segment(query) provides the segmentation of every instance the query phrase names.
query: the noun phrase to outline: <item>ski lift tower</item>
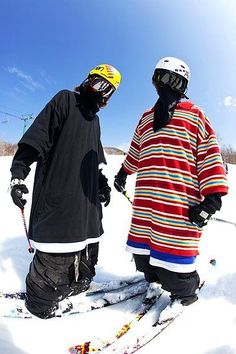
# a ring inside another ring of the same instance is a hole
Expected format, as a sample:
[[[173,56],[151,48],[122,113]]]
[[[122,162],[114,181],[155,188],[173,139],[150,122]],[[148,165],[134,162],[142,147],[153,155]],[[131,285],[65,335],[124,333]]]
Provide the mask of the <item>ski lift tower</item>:
[[[23,134],[25,133],[28,121],[28,120],[33,119],[34,119],[33,115],[31,114],[24,114],[26,115],[22,115],[18,118],[23,121],[24,125],[23,123]]]
[[[28,120],[33,119],[34,119],[33,114],[23,114],[19,116],[19,115],[12,114],[7,112],[0,111],[0,113],[5,114],[3,115],[12,117],[17,118],[23,121],[23,134],[25,133],[28,121]],[[8,123],[8,119],[4,119],[6,120],[1,121],[1,123]]]

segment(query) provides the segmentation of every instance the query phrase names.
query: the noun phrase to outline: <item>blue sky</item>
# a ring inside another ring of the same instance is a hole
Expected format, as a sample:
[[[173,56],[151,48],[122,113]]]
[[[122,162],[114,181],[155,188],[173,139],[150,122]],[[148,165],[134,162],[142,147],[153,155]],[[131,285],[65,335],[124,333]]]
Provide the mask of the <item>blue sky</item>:
[[[188,92],[191,101],[200,106],[210,118],[222,144],[229,145],[236,149],[236,28],[235,20],[236,0],[91,0],[43,0],[39,1],[25,0],[9,0],[1,3],[0,22],[0,139],[11,142],[17,142],[23,133],[23,121],[19,119],[31,113],[35,117],[56,92],[62,89],[70,89],[82,82],[91,68],[102,63],[108,63],[116,67],[122,74],[122,83],[110,101],[108,106],[99,113],[102,132],[102,141],[104,146],[127,146],[132,138],[135,127],[142,113],[153,105],[157,98],[151,79],[156,62],[164,56],[177,56],[189,65],[192,75]],[[17,117],[7,115],[1,112],[9,113]],[[33,121],[28,119],[28,126]]]

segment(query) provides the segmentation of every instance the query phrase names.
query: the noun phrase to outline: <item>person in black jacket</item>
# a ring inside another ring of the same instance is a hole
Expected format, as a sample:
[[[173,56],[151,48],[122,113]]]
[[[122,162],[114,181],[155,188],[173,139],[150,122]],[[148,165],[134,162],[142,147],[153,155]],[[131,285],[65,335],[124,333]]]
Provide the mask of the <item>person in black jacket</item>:
[[[33,162],[37,162],[35,175],[29,226],[29,237],[36,249],[26,280],[26,307],[33,314],[41,318],[53,318],[58,307],[58,302],[67,296],[77,294],[88,289],[95,272],[98,254],[98,243],[103,232],[102,223],[102,211],[101,202],[105,206],[109,205],[111,189],[107,183],[107,179],[102,173],[99,165],[106,162],[100,138],[100,128],[97,113],[99,109],[105,106],[111,96],[119,86],[121,79],[120,73],[111,65],[101,64],[90,71],[88,76],[74,91],[62,90],[55,95],[41,112],[19,142],[17,151],[13,159],[11,169],[11,194],[13,201],[20,209],[24,209],[25,202],[24,195],[29,192],[24,182],[30,171],[30,166]]]

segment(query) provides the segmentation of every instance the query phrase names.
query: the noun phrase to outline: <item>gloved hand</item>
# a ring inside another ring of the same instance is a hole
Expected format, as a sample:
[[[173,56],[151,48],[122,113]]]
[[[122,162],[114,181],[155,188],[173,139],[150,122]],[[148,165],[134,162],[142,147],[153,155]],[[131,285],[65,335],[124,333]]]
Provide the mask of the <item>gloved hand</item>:
[[[127,177],[128,174],[125,171],[122,164],[122,166],[119,171],[115,177],[114,182],[114,186],[118,192],[119,192],[123,193],[125,190],[126,181]]]
[[[12,179],[10,184],[11,196],[14,203],[16,205],[21,209],[24,209],[24,205],[25,205],[27,201],[24,199],[22,197],[23,194],[27,194],[29,192],[25,184],[22,184],[22,180],[15,178],[16,179]]]
[[[105,208],[110,203],[111,193],[111,189],[108,185],[104,187],[99,190],[99,199],[101,203],[104,203]]]
[[[221,199],[221,195],[218,193],[214,193],[216,194],[211,194],[206,196],[204,200],[204,201],[199,204],[190,207],[189,212],[189,219],[191,223],[195,224],[199,227],[201,228],[207,224],[211,216],[218,210],[220,210],[222,203]]]
[[[102,173],[100,169],[99,172],[99,199],[101,203],[104,203],[105,208],[110,203],[111,193],[111,189],[108,184],[107,182],[108,180]]]

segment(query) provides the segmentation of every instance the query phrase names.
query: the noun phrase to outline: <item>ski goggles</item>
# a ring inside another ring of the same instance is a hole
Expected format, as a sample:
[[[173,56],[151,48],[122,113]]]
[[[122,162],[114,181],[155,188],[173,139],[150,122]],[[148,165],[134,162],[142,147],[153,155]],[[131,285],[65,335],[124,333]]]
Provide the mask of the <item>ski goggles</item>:
[[[161,69],[161,70],[156,69],[155,71],[152,79],[155,86],[158,85],[169,85],[172,89],[180,92],[183,93],[186,91],[188,81],[180,75],[176,73],[166,70]]]
[[[108,81],[100,77],[94,76],[93,78],[93,76],[88,79],[88,83],[89,85],[92,89],[93,90],[97,92],[101,92],[103,97],[108,99],[113,93],[114,93],[115,89]]]

